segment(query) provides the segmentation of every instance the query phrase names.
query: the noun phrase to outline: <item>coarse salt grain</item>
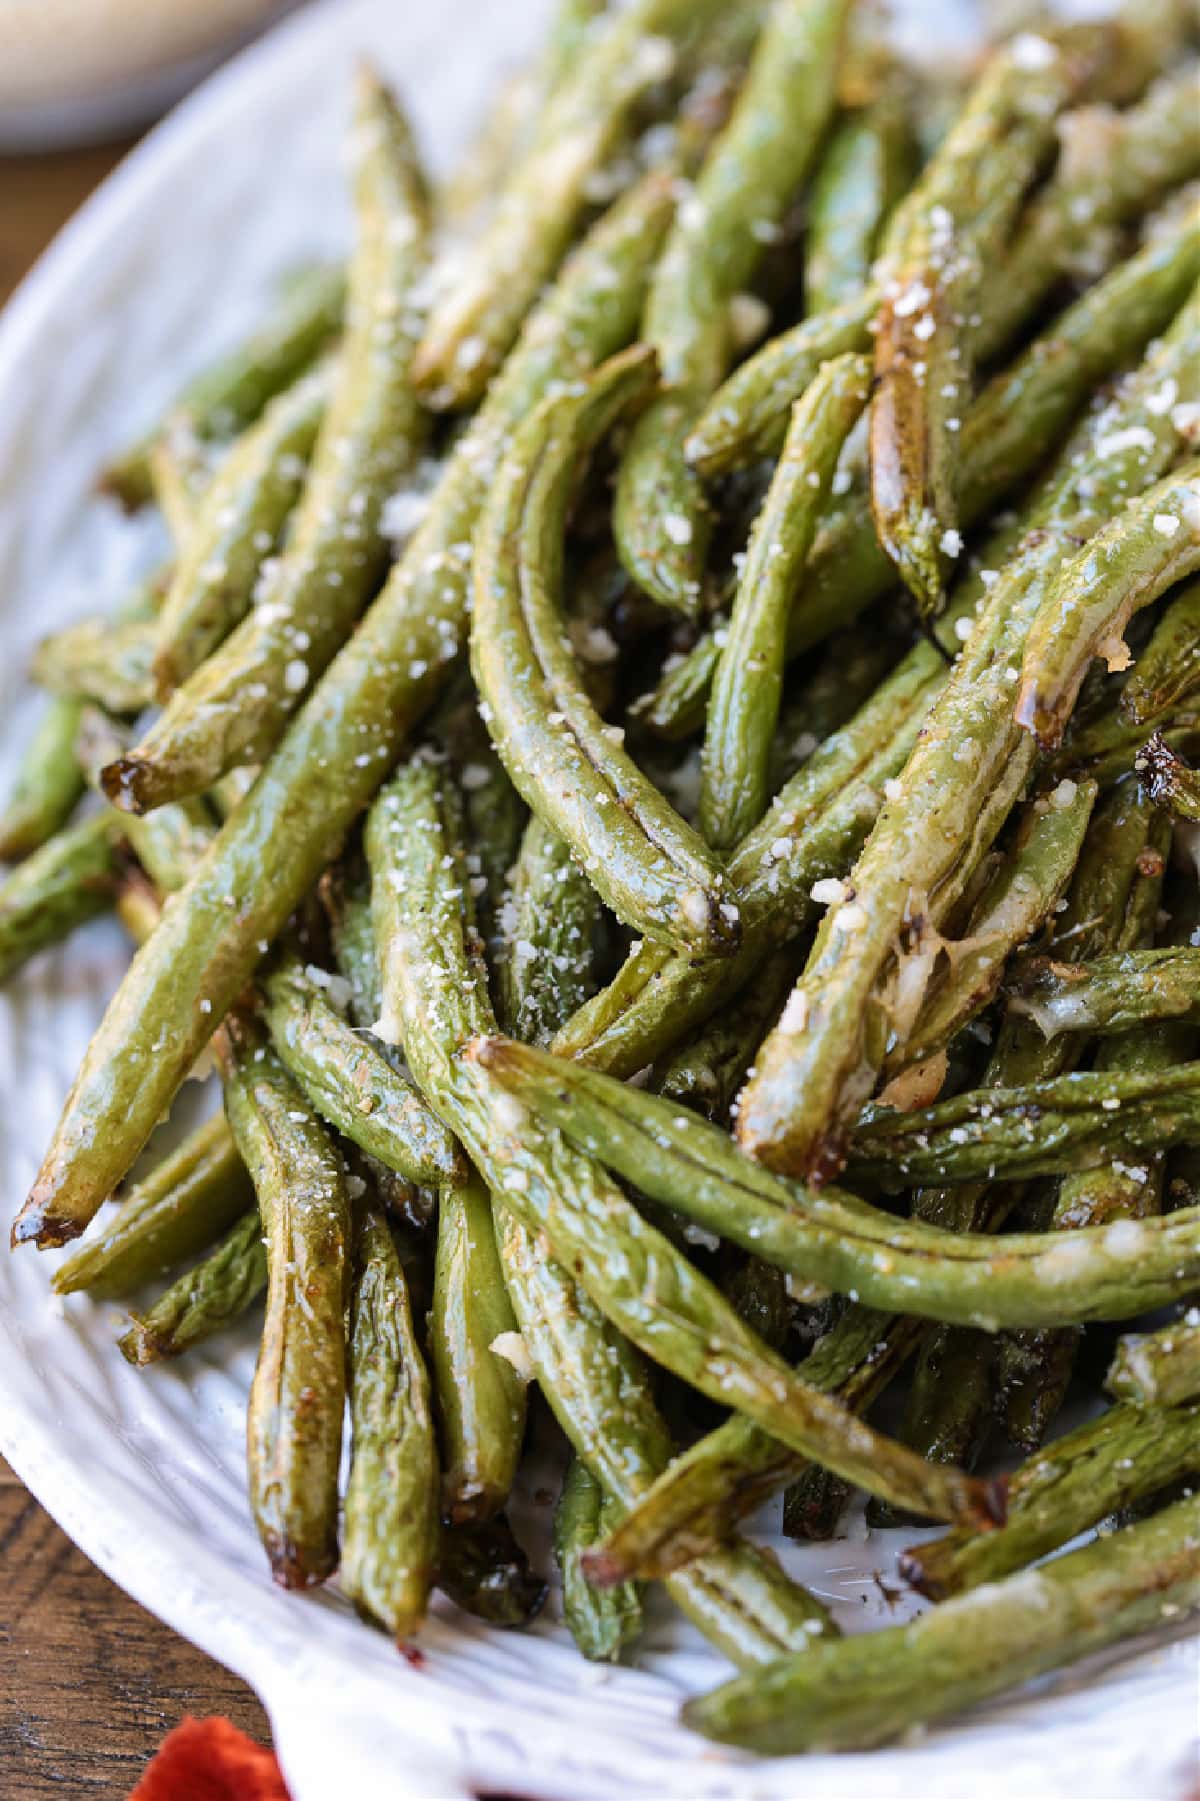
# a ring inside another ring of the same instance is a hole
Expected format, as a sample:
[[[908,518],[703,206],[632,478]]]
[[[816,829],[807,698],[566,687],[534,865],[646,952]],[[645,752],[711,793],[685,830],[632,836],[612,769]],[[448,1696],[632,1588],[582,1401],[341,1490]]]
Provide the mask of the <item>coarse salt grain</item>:
[[[814,883],[810,891],[810,898],[819,905],[836,905],[847,899],[852,891],[847,883],[837,878],[829,877],[820,879]]]

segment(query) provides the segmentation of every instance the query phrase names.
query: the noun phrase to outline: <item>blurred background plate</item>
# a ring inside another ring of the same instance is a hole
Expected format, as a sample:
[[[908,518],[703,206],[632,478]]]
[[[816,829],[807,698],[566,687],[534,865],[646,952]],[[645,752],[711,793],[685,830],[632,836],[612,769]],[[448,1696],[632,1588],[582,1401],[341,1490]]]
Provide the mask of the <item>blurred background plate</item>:
[[[43,150],[94,142],[134,131],[160,115],[223,59],[304,0],[0,0],[0,152]]]

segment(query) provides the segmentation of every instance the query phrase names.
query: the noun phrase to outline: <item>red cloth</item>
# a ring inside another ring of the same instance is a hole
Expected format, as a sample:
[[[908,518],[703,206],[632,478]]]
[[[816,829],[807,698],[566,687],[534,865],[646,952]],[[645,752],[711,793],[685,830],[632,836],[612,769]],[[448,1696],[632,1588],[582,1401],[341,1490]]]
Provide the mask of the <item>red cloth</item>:
[[[274,1754],[258,1746],[223,1717],[200,1719],[187,1717],[170,1732],[132,1793],[128,1801],[290,1801]]]

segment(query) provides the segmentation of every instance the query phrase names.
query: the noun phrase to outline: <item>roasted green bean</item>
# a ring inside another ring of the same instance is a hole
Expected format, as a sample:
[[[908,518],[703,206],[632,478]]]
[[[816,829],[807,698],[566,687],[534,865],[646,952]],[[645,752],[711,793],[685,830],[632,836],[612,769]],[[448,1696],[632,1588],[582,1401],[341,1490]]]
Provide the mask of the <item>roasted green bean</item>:
[[[897,86],[891,86],[863,109],[847,114],[832,133],[810,191],[805,249],[804,290],[807,313],[820,316],[855,298],[867,284],[880,233],[895,205],[906,189],[913,171],[915,151],[905,103]]]
[[[514,1037],[533,1043],[548,1043],[558,1026],[593,993],[597,935],[601,913],[598,894],[563,842],[536,816],[525,829],[502,915],[504,953],[500,971],[500,1016]]]
[[[579,1650],[591,1661],[617,1661],[623,1648],[639,1636],[641,1628],[641,1606],[636,1587],[631,1582],[599,1589],[590,1582],[580,1561],[605,1533],[607,1523],[616,1519],[619,1511],[606,1496],[603,1488],[578,1456],[573,1457],[567,1471],[556,1510],[554,1528],[555,1550],[562,1578],[564,1617]]]
[[[277,309],[244,343],[196,377],[174,401],[167,420],[183,420],[200,439],[225,439],[253,423],[270,399],[298,377],[340,329],[345,301],[345,277],[341,270],[327,265],[302,271],[285,285]],[[118,456],[104,470],[100,484],[130,508],[141,506],[152,496],[148,455],[157,431]]]
[[[829,1188],[815,1194],[772,1175],[745,1157],[722,1131],[661,1099],[531,1047],[497,1039],[475,1042],[470,1055],[525,1106],[646,1194],[797,1276],[878,1306],[983,1329],[1131,1316],[1186,1295],[1200,1265],[1200,1209],[1183,1210],[1159,1219],[1070,1233],[1006,1234],[1001,1241],[903,1220]],[[1060,1167],[1071,1151],[1040,1152],[1019,1109],[1026,1096],[1090,1095],[1077,1119],[1094,1140],[1082,1153],[1097,1161],[1118,1130],[1136,1142],[1135,1105],[1118,1104],[1119,1128],[1103,1102],[1114,1083],[1088,1073],[1022,1091],[981,1090],[908,1115],[885,1112],[859,1132],[859,1166],[883,1177],[943,1181],[950,1172],[966,1181],[1001,1168],[988,1137],[1009,1141],[1011,1164]],[[1162,1117],[1170,1099],[1176,1103],[1163,1134],[1167,1143],[1184,1134],[1200,1078],[1195,1064],[1176,1074],[1141,1080],[1153,1096],[1138,1118]],[[974,1123],[961,1140],[948,1135],[964,1120]],[[1138,1090],[1138,1080],[1126,1077],[1125,1089]],[[929,1121],[946,1127],[934,1136]]]
[[[910,1624],[821,1646],[735,1681],[684,1707],[684,1722],[705,1735],[769,1753],[869,1748],[1175,1617],[1200,1602],[1200,1496],[1193,1496],[1150,1519],[1050,1563],[934,1609]]]
[[[348,1484],[345,1499],[340,1583],[357,1608],[401,1640],[412,1637],[423,1621],[437,1566],[439,1476],[430,1385],[414,1325],[403,1268],[384,1219],[370,1208],[364,1208],[357,1227],[349,1338],[349,1390],[352,1436]]]
[[[30,957],[66,938],[74,929],[113,906],[121,873],[121,822],[108,815],[98,815],[63,828],[11,872],[0,887],[0,983],[8,980]]]
[[[895,967],[905,922],[914,911],[938,924],[989,845],[1032,770],[1034,742],[1012,717],[1026,637],[1059,576],[1063,554],[1098,531],[1111,507],[1145,488],[1176,456],[1180,432],[1156,397],[1199,390],[1200,295],[1199,290],[1107,409],[1091,417],[1045,479],[1026,516],[1028,528],[1017,554],[995,582],[902,775],[899,794],[886,805],[837,902],[829,907],[807,968],[776,1031],[764,1046],[740,1103],[738,1139],[755,1157],[795,1173],[823,1178],[837,1172],[848,1120],[869,1092],[889,1042],[889,1005],[880,981]]]
[[[217,1040],[229,1124],[257,1191],[268,1274],[266,1320],[249,1402],[247,1436],[251,1508],[276,1581],[288,1589],[323,1581],[337,1565],[338,1473],[346,1390],[344,1317],[352,1257],[351,1226],[343,1165],[326,1134],[249,1016],[230,1016]]]
[[[86,1290],[93,1298],[106,1299],[124,1295],[209,1247],[252,1204],[254,1191],[223,1115],[218,1113],[181,1143],[124,1197],[118,1210],[105,1221],[102,1230],[82,1243],[54,1272],[51,1284],[60,1295]]]
[[[408,127],[387,90],[364,68],[360,80],[352,138],[358,239],[350,269],[346,329],[327,405],[286,546],[253,609],[171,699],[140,745],[106,771],[105,788],[114,804],[136,812],[211,786],[226,770],[264,757],[276,743],[287,720],[348,635],[385,568],[382,508],[424,446],[427,422],[411,388],[410,365],[418,323],[413,295],[427,263],[428,201]]]
[[[489,1194],[475,1176],[463,1184],[444,1186],[440,1192],[433,1302],[428,1324],[430,1352],[436,1378],[444,1448],[443,1511],[452,1524],[487,1518],[500,1510],[508,1498],[520,1453],[525,1417],[524,1375],[513,1352],[517,1328],[497,1254]]]
[[[726,897],[723,873],[693,832],[675,814],[614,739],[591,705],[563,637],[557,594],[561,581],[563,518],[580,461],[631,402],[644,397],[653,374],[653,358],[635,349],[605,366],[579,392],[550,402],[518,433],[484,515],[476,555],[471,648],[473,673],[489,713],[488,723],[513,782],[533,809],[566,841],[605,900],[622,919],[645,934],[687,947],[733,950],[737,939],[738,911]]]
[[[973,1537],[955,1533],[903,1552],[900,1569],[907,1581],[934,1600],[942,1600],[1027,1567],[1100,1521],[1200,1467],[1200,1404],[1150,1414],[1128,1406],[1117,1406],[1050,1445],[1020,1467],[1012,1477],[1007,1525],[994,1534]]]
[[[1149,1334],[1132,1334],[1121,1340],[1106,1380],[1106,1386],[1115,1397],[1141,1407],[1168,1407],[1180,1402],[1192,1400],[1200,1391],[1200,1319],[1194,1306],[1180,1320]]]
[[[33,1201],[15,1238],[62,1243],[77,1234],[129,1167],[214,1027],[296,905],[337,852],[346,831],[381,783],[407,733],[436,696],[465,635],[470,538],[478,508],[508,435],[550,382],[569,381],[627,341],[636,324],[645,279],[674,204],[671,181],[652,176],[602,219],[528,325],[525,335],[472,427],[463,435],[420,526],[386,587],[241,805],[231,816],[217,844],[126,978],[88,1055]],[[163,1046],[147,1065],[138,1042]]]
[[[791,599],[809,553],[846,437],[867,403],[871,371],[866,357],[849,356],[828,361],[794,408],[789,433],[767,497],[754,528],[714,678],[703,755],[700,818],[705,838],[719,851],[729,853],[759,821],[768,804],[770,751],[778,720],[786,658],[787,623]]]
[[[694,612],[699,604],[712,521],[700,482],[684,456],[683,443],[699,411],[725,374],[732,352],[730,305],[753,277],[768,239],[812,164],[833,109],[837,71],[849,9],[847,0],[776,0],[767,13],[745,81],[730,118],[708,153],[687,203],[680,208],[649,295],[643,335],[659,354],[665,389],[636,423],[621,463],[614,513],[614,530],[623,563],[635,584],[662,604]]]
[[[249,611],[255,600],[255,585],[302,488],[306,466],[331,392],[331,368],[324,363],[266,406],[263,416],[227,453],[198,509],[158,617],[152,671],[159,700],[166,700],[197,668]]]
[[[269,1285],[262,1224],[257,1207],[252,1207],[228,1230],[212,1251],[166,1290],[147,1312],[131,1313],[129,1326],[117,1342],[124,1358],[137,1367],[175,1357],[224,1329],[254,1305]]]
[[[77,699],[55,697],[47,705],[20,758],[9,797],[0,817],[0,861],[16,862],[36,851],[66,825],[86,785],[74,754],[81,704]]]

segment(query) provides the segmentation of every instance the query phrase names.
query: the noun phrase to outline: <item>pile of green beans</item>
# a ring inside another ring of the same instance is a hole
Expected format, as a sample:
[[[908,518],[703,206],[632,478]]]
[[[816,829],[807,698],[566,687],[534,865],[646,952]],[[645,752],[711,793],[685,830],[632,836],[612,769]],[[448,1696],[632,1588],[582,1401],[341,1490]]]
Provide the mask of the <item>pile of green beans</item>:
[[[491,1627],[525,1627],[550,1591],[509,1522],[533,1423],[562,1470],[552,1540],[561,1620],[586,1659],[636,1659],[648,1584],[658,1583],[738,1673],[683,1711],[694,1730],[763,1753],[871,1748],[1159,1624],[1200,1601],[1200,1256],[1200,909],[1194,894],[1200,795],[1200,107],[1187,7],[1162,0],[991,46],[935,131],[914,74],[888,58],[852,0],[561,1],[543,54],[504,91],[457,173],[433,186],[396,97],[364,69],[349,137],[355,239],[346,264],[291,277],[273,314],[99,475],[100,504],[159,508],[174,546],[170,565],[38,647],[31,674],[49,697],[0,820],[0,981],[112,908],[139,947],[81,1067],[11,1242],[66,1251],[51,1279],[70,1307],[125,1302],[119,1350],[133,1369],[258,1330],[247,1434],[248,1502],[275,1581],[297,1590],[335,1578],[361,1616],[403,1643],[419,1637],[435,1589]],[[945,1534],[898,1553],[898,1574],[932,1604],[913,1624],[855,1636],[743,1529],[784,1488],[784,1534],[828,1538],[859,1494],[870,1525],[938,1521]],[[147,1166],[137,1162],[187,1077],[217,1073],[222,1107]],[[1084,1412],[1060,1429],[1069,1382]]]

